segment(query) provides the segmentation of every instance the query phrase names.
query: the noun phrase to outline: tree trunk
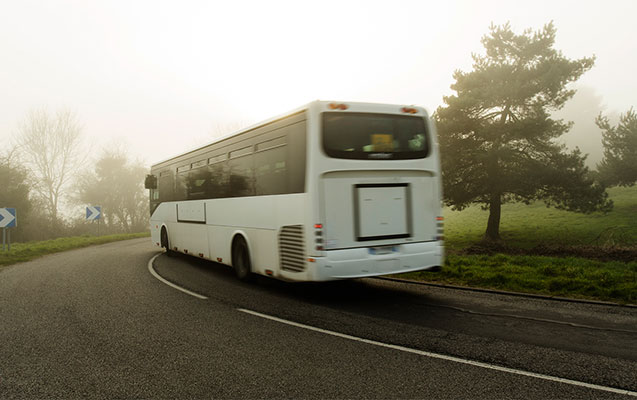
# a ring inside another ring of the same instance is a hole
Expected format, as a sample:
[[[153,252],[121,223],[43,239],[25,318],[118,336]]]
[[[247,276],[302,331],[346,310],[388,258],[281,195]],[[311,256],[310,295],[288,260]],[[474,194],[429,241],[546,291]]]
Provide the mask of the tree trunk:
[[[499,227],[501,215],[501,207],[502,203],[501,199],[501,195],[499,194],[491,194],[491,200],[489,204],[489,215],[487,227],[484,237],[486,241],[500,241]]]
[[[499,227],[501,216],[502,195],[501,190],[499,187],[500,172],[499,159],[499,153],[501,144],[498,140],[494,141],[493,151],[487,167],[487,172],[492,185],[490,193],[489,210],[489,215],[487,227],[483,240],[492,242],[500,240]],[[510,111],[510,105],[505,105],[503,109],[499,123],[503,126],[505,125]]]

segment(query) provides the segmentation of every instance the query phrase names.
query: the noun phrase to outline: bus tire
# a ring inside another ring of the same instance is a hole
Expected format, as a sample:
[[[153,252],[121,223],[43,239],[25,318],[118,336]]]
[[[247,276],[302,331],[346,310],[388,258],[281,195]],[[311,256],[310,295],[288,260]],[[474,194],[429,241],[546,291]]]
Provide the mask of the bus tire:
[[[253,276],[251,269],[251,265],[249,251],[247,245],[245,241],[242,237],[238,237],[234,242],[233,246],[232,257],[233,264],[237,278],[242,281],[246,282],[251,280]]]
[[[170,257],[174,256],[175,255],[174,251],[171,250],[166,228],[162,226],[161,235],[161,247],[165,248],[166,250],[166,255]]]

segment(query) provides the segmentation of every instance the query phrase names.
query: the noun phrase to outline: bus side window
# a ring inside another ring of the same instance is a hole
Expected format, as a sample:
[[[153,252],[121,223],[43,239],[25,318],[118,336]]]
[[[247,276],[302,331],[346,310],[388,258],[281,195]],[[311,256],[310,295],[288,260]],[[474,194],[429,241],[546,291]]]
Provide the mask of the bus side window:
[[[229,197],[254,196],[254,165],[253,150],[252,145],[232,151],[229,153],[228,170],[229,174],[226,189]]]
[[[301,193],[305,191],[306,156],[306,120],[294,124],[288,127],[288,156],[286,165],[288,180],[288,189],[287,193]]]
[[[198,199],[202,199],[206,198],[206,188],[209,183],[210,174],[207,168],[198,168],[190,171],[188,175],[187,185],[188,197],[189,200]]]
[[[255,154],[255,165],[257,165],[256,176],[256,195],[267,195],[288,193],[288,182],[286,162],[287,154],[287,145],[266,149]]]
[[[160,202],[168,201],[172,201],[174,199],[173,188],[174,183],[173,180],[173,175],[171,170],[165,170],[160,173],[159,184],[159,198]]]

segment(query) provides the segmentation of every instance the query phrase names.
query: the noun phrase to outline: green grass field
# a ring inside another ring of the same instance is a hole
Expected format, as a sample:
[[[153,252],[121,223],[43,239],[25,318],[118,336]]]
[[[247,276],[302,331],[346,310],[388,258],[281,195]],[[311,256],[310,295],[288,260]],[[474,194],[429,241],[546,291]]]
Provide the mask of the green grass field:
[[[459,212],[445,209],[445,242],[447,254],[445,265],[440,273],[421,272],[399,275],[403,278],[452,284],[567,297],[605,300],[623,303],[637,303],[637,259],[632,259],[630,254],[637,254],[637,187],[627,188],[613,188],[608,191],[614,203],[614,210],[608,213],[579,214],[548,208],[542,203],[528,205],[520,204],[507,204],[502,209],[501,231],[504,247],[511,254],[472,254],[466,250],[480,243],[486,227],[488,213],[475,206]],[[612,254],[623,254],[621,260],[604,260],[567,256],[540,256],[538,248],[568,249],[583,255]]]
[[[527,205],[519,203],[503,205],[500,232],[503,240],[508,246],[527,249],[542,245],[585,246],[635,246],[637,242],[637,186],[629,188],[612,188],[607,191],[614,203],[614,209],[608,213],[580,214],[548,208],[542,203]],[[489,212],[483,210],[478,206],[473,206],[461,211],[453,211],[447,208],[444,210],[445,224],[445,245],[450,249],[462,249],[479,242],[485,231]]]
[[[11,251],[0,251],[0,267],[20,262],[28,261],[44,255],[92,245],[101,244],[117,241],[143,237],[147,237],[151,234],[146,233],[124,234],[108,235],[99,237],[86,235],[84,236],[60,238],[51,240],[36,242],[16,243],[11,245]]]

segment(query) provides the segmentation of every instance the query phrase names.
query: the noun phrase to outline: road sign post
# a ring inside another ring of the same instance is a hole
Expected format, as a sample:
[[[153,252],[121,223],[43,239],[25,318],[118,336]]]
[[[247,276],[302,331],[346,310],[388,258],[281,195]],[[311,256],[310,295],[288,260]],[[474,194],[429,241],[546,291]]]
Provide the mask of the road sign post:
[[[93,221],[97,220],[97,236],[99,236],[99,232],[101,215],[101,206],[90,206],[86,207],[86,220]]]
[[[0,208],[0,226],[3,230],[3,251],[5,251],[5,246],[8,244],[8,252],[10,248],[11,239],[10,230],[8,232],[6,228],[12,228],[17,226],[17,216],[15,208]],[[7,244],[7,237],[9,239]]]

